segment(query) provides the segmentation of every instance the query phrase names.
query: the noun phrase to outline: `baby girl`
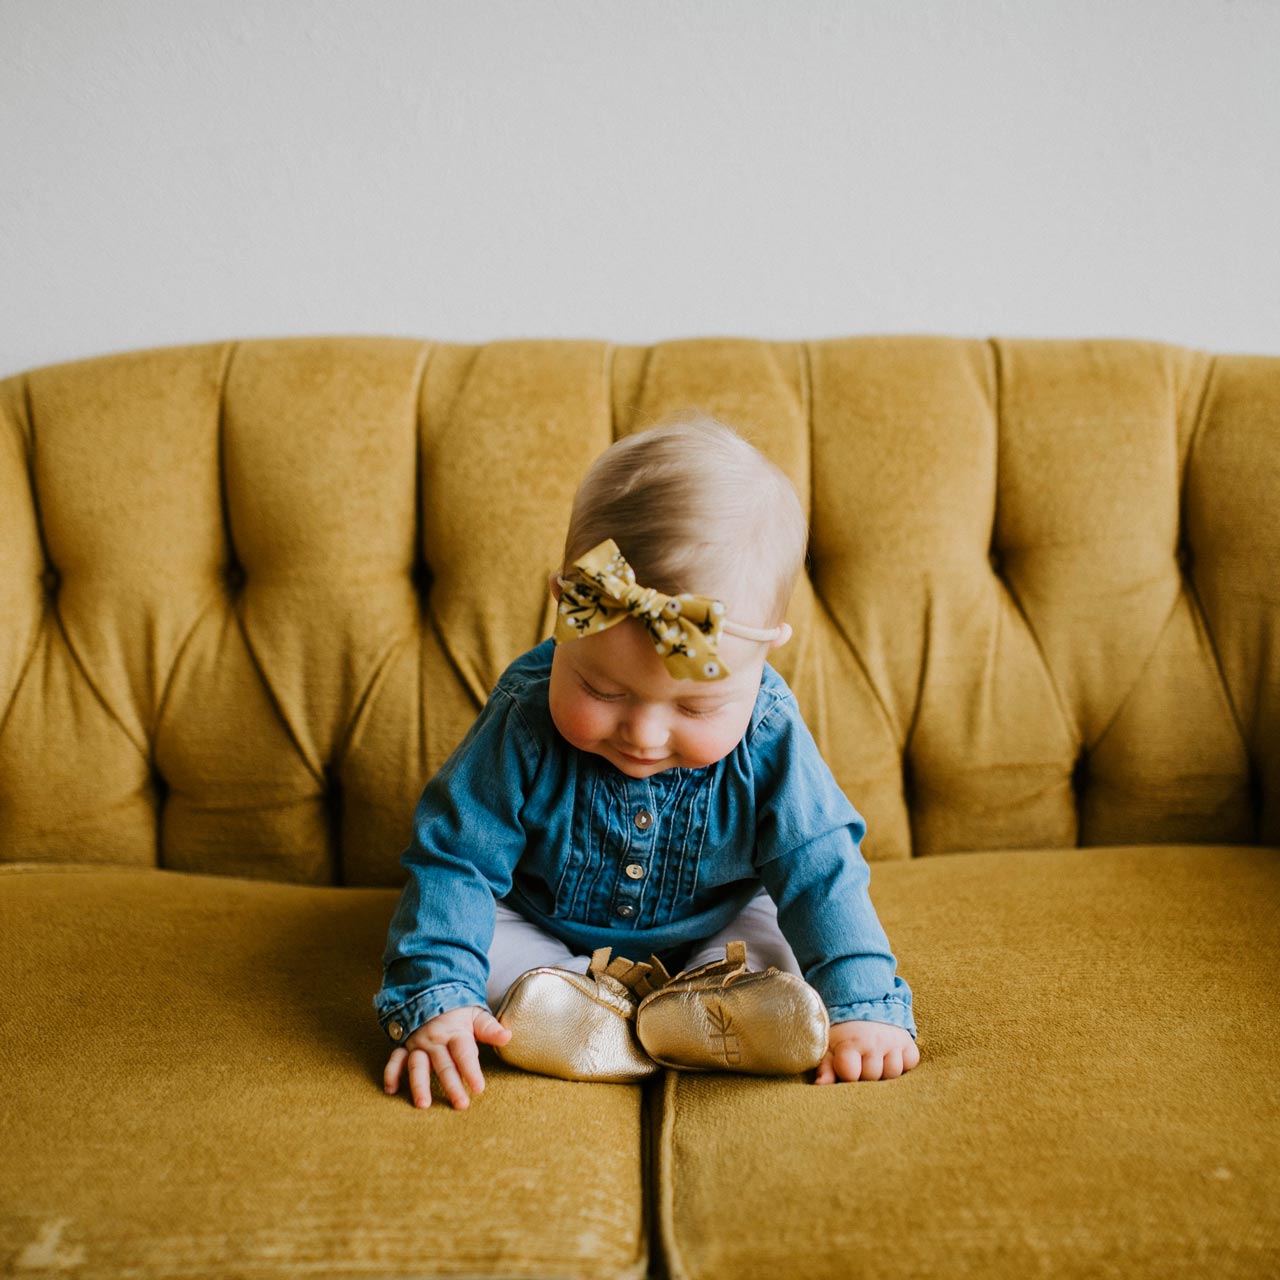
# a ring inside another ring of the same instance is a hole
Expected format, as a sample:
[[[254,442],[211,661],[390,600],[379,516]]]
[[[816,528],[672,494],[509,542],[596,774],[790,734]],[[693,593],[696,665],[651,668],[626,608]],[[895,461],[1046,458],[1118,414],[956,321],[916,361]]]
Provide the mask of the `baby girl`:
[[[392,920],[375,1007],[393,1048],[383,1076],[387,1093],[396,1093],[405,1073],[416,1105],[431,1105],[431,1074],[457,1109],[483,1088],[477,1041],[524,1069],[576,1080],[636,1081],[663,1067],[786,1075],[816,1068],[814,1083],[896,1078],[919,1063],[911,996],[868,895],[869,869],[859,849],[866,827],[825,766],[787,685],[765,659],[792,634],[783,616],[804,560],[807,531],[797,494],[782,472],[727,426],[699,417],[625,437],[598,457],[576,493],[561,567],[549,581],[558,609],[555,633],[508,666],[464,740],[427,784],[414,814],[412,842],[401,860],[410,875]]]

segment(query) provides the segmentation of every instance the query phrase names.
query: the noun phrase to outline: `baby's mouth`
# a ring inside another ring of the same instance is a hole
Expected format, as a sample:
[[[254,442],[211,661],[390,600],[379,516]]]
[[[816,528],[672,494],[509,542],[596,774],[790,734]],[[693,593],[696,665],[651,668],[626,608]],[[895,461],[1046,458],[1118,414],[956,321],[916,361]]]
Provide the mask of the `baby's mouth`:
[[[668,758],[665,754],[656,756],[646,757],[637,756],[627,752],[619,748],[614,749],[621,757],[634,764],[643,765],[658,763]]]

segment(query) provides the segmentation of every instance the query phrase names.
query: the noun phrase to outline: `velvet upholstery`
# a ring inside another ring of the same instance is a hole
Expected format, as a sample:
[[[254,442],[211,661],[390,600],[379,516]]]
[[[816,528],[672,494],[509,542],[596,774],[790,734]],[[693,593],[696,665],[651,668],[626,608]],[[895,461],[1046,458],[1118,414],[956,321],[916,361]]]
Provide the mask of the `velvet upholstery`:
[[[922,1017],[921,1065],[900,1080],[835,1087],[667,1072],[655,1183],[664,1253],[679,1278],[843,1280],[850,1275],[969,1277],[1264,1277],[1280,1274],[1280,1100],[1276,978],[1280,971],[1280,877],[1274,848],[1184,845],[1058,850],[1004,851],[881,865],[872,872],[877,907],[908,963]],[[732,1200],[734,1229],[726,1229],[725,1204]]]
[[[0,868],[0,963],[7,982],[0,1018],[5,1087],[3,1172],[0,1176],[0,1274],[177,1277],[502,1275],[643,1276],[647,1245],[641,1093],[625,1085],[574,1085],[505,1068],[485,1050],[486,1091],[470,1111],[453,1113],[443,1098],[421,1113],[379,1087],[388,1045],[370,1021],[380,947],[395,898],[394,891],[293,885],[138,868]]]
[[[1280,1274],[1280,952],[1280,357],[1229,356],[1134,340],[975,340],[901,335],[789,343],[707,338],[636,347],[563,340],[454,345],[387,338],[264,339],[134,352],[34,370],[0,382],[0,1113],[0,1271],[118,1276],[496,1276],[671,1277],[1009,1275]],[[812,525],[810,560],[789,612],[797,637],[774,655],[838,780],[867,820],[873,896],[915,997],[922,1063],[903,1080],[835,1086],[670,1074],[643,1089],[543,1080],[485,1058],[490,1087],[468,1113],[416,1112],[378,1087],[386,1049],[370,1007],[414,800],[469,724],[503,666],[551,631],[547,587],[578,478],[609,441],[690,407],[738,425],[796,481]]]

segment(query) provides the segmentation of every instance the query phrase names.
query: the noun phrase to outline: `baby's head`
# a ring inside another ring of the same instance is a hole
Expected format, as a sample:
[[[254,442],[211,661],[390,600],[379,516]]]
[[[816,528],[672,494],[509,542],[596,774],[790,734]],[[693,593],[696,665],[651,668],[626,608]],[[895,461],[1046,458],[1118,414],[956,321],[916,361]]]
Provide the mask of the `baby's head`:
[[[804,558],[807,525],[792,483],[773,463],[728,427],[709,417],[698,415],[619,439],[595,460],[577,490],[566,538],[562,573],[568,574],[577,559],[608,538],[618,544],[641,584],[670,595],[686,592],[719,598],[735,621],[765,629],[781,623]]]
[[[795,490],[784,474],[746,441],[716,420],[699,416],[641,432],[616,442],[591,466],[576,495],[561,569],[552,576],[552,592],[561,597],[560,575],[575,576],[575,562],[608,540],[616,544],[640,587],[676,597],[686,593],[722,602],[726,621],[710,663],[700,663],[698,670],[729,671],[712,679],[675,676],[676,660],[659,653],[650,630],[634,617],[556,644],[550,687],[551,714],[561,734],[577,748],[601,755],[630,776],[645,777],[672,767],[702,767],[727,755],[740,741],[750,721],[767,654],[790,637],[782,618],[804,560],[807,527]],[[774,633],[765,641],[734,634],[740,628]]]

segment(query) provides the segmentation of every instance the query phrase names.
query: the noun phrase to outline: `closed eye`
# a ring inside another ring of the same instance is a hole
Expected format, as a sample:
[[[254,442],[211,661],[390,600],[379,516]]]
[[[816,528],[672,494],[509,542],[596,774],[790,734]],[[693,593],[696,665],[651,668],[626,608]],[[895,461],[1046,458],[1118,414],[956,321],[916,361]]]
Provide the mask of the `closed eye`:
[[[707,717],[718,713],[723,708],[719,706],[707,707],[694,707],[680,706],[679,709],[684,715],[696,718]]]
[[[620,694],[607,694],[600,691],[591,686],[586,680],[579,676],[579,681],[586,693],[594,699],[607,702],[619,701],[624,695]]]

